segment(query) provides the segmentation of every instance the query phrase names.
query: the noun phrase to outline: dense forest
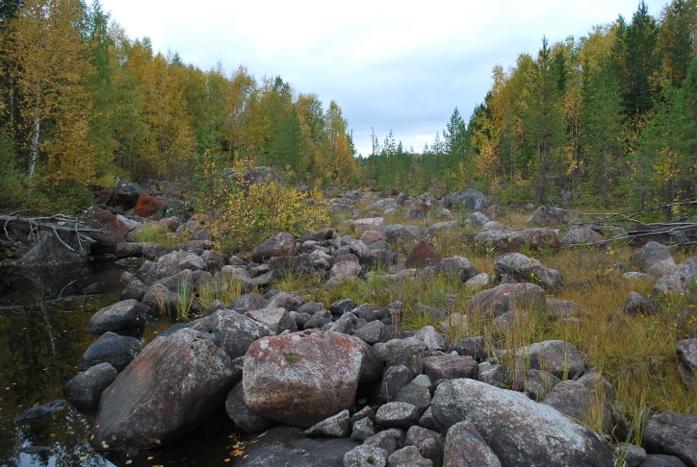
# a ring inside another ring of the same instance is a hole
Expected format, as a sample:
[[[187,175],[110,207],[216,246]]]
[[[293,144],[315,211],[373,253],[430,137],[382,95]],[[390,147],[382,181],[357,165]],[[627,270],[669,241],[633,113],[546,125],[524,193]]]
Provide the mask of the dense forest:
[[[696,192],[697,183],[697,0],[673,0],[656,20],[642,1],[630,21],[621,17],[609,25],[596,27],[586,36],[553,44],[544,39],[536,57],[523,53],[508,71],[498,66],[493,71],[493,84],[483,103],[475,109],[467,124],[456,108],[444,132],[419,155],[406,150],[390,135],[364,163],[364,175],[379,187],[411,187],[413,192],[432,187],[446,192],[464,184],[497,193],[503,200],[553,202],[575,195],[583,204],[632,204],[637,206],[670,202]]]
[[[212,166],[230,166],[239,161],[282,168],[291,179],[317,186],[362,185],[416,192],[430,190],[438,194],[470,185],[497,195],[503,201],[555,202],[574,199],[583,204],[609,205],[630,202],[635,206],[670,202],[695,192],[697,176],[697,0],[673,0],[655,19],[642,1],[630,21],[620,17],[610,25],[595,27],[588,35],[551,44],[545,38],[537,55],[522,54],[512,68],[495,67],[492,88],[467,122],[456,107],[445,130],[420,153],[405,149],[390,133],[367,157],[357,158],[346,120],[337,102],[325,107],[315,94],[298,94],[279,77],[258,81],[242,67],[230,75],[220,67],[205,71],[184,63],[178,55],[155,53],[149,39],[130,39],[96,2],[88,7],[78,0],[2,0],[0,8],[0,180],[6,206],[30,203],[37,207],[76,207],[87,197],[89,184],[111,185],[119,177],[140,180],[157,178],[175,180],[191,187]]]
[[[316,183],[347,183],[355,176],[358,168],[347,126],[340,107],[333,101],[325,108],[315,94],[297,94],[279,77],[257,81],[242,67],[229,76],[220,68],[204,71],[183,63],[178,55],[155,53],[149,39],[133,40],[113,23],[97,1],[88,7],[78,0],[1,0],[0,7],[0,66],[3,72],[0,84],[0,181],[3,204],[34,202],[40,208],[64,200],[67,207],[75,206],[90,193],[84,187],[94,183],[110,185],[119,177],[140,180],[163,178],[191,184],[202,170],[212,164],[231,165],[238,159],[282,169],[295,179]]]

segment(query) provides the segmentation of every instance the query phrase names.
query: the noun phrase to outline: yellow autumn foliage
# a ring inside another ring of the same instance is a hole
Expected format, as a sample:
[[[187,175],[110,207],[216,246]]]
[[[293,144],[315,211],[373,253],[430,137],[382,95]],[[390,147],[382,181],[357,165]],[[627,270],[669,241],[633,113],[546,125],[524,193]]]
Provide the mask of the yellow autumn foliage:
[[[283,230],[297,236],[327,226],[330,219],[324,206],[322,193],[315,189],[302,192],[295,188],[284,186],[274,181],[271,182],[251,185],[248,189],[236,188],[227,190],[216,206],[214,217],[209,226],[220,248],[227,250],[232,249],[250,249],[265,239]]]

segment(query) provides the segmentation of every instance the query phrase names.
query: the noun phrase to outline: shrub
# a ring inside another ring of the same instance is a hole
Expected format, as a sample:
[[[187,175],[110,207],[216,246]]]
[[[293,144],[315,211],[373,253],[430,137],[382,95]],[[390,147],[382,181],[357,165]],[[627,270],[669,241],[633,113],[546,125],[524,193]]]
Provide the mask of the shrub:
[[[283,186],[275,182],[251,185],[247,191],[238,188],[230,190],[215,211],[214,218],[210,224],[211,231],[221,248],[228,247],[232,244],[237,248],[248,249],[276,233],[286,231],[296,236],[319,228],[328,224],[329,218],[323,206],[321,193],[315,190],[302,192],[294,188]]]

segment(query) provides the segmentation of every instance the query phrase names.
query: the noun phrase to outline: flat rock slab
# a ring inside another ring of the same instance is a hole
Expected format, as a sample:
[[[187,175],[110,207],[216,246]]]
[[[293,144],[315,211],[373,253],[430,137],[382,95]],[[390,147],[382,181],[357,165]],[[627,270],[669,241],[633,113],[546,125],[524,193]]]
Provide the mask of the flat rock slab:
[[[305,437],[301,429],[289,427],[277,427],[268,430],[264,436],[258,438],[254,443],[250,443],[244,452],[244,456],[236,465],[247,467],[305,467],[328,466],[341,466],[344,455],[359,445],[359,443],[349,438],[336,438],[322,439]]]

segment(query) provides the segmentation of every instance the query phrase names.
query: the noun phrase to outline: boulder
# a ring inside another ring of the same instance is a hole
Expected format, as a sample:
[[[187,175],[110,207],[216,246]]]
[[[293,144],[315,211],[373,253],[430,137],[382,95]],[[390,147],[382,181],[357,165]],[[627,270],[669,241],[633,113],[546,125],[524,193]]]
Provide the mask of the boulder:
[[[423,369],[423,361],[426,354],[426,347],[423,342],[413,337],[403,339],[392,339],[385,343],[379,343],[374,346],[375,353],[389,366],[398,365],[404,365],[411,371],[412,375],[417,375],[421,373]]]
[[[361,445],[346,453],[343,458],[343,467],[385,467],[387,464],[387,453],[385,450],[375,446],[367,445]]]
[[[669,249],[664,245],[654,241],[650,241],[633,253],[630,257],[631,264],[639,268],[640,271],[650,274],[656,277],[660,277],[672,271],[677,266]]]
[[[348,410],[344,410],[336,414],[323,420],[305,430],[305,435],[309,437],[336,438],[343,438],[349,436],[350,430],[350,416]]]
[[[472,423],[465,421],[461,421],[451,426],[448,430],[445,440],[442,467],[501,467],[501,463],[498,457],[494,452],[487,444],[477,429]]]
[[[696,374],[697,376],[697,338],[686,339],[681,340],[677,343],[676,352],[681,365],[680,371],[684,381],[688,387],[697,382]]]
[[[362,269],[360,264],[357,259],[345,259],[337,262],[331,267],[330,274],[332,278],[343,279],[353,277],[357,277],[360,273]]]
[[[562,208],[547,206],[539,206],[528,220],[528,224],[539,227],[555,226],[565,224],[568,219],[568,211]]]
[[[450,208],[464,208],[475,211],[480,211],[486,208],[489,204],[489,200],[484,194],[477,190],[469,187],[468,189],[447,195],[444,200],[445,207]]]
[[[93,366],[84,371],[79,373],[65,384],[64,389],[64,393],[67,399],[81,412],[93,412],[98,408],[101,395],[104,390],[113,382],[117,375],[117,370],[110,364],[105,362]]]
[[[475,376],[477,368],[477,362],[470,356],[448,355],[441,355],[437,356],[432,356],[424,358],[424,374],[428,376],[434,382],[440,380],[462,378],[471,378]]]
[[[558,290],[562,284],[561,274],[556,270],[543,266],[539,260],[533,259],[519,253],[509,253],[497,258],[495,262],[495,270],[498,276],[499,281],[508,282],[534,283],[550,291]]]
[[[262,416],[278,422],[306,428],[353,405],[358,387],[379,378],[381,366],[374,356],[370,347],[358,338],[333,332],[313,331],[304,331],[273,337],[264,337],[254,342],[245,354],[243,378],[244,398],[250,409]]]
[[[499,316],[509,311],[520,308],[527,309],[534,309],[545,310],[546,304],[544,290],[537,285],[529,283],[505,283],[497,286],[493,288],[484,290],[478,293],[471,298],[467,305],[469,310],[491,315],[495,317]]]
[[[232,362],[226,354],[200,332],[190,329],[183,329],[168,336],[154,339],[115,380],[102,394],[100,406],[93,428],[92,444],[99,449],[131,447],[152,447],[167,443],[195,428],[202,422],[208,421],[212,414],[221,408],[226,394],[232,383],[233,375]]]
[[[420,455],[433,461],[434,465],[441,465],[443,450],[443,441],[441,435],[436,431],[416,425],[409,428],[406,433],[405,444],[413,446],[417,448]]]
[[[631,291],[624,303],[624,312],[631,315],[644,315],[642,314],[651,315],[656,314],[657,310],[654,304],[640,294],[634,291]]]
[[[289,233],[285,232],[281,232],[264,241],[255,248],[252,253],[252,259],[256,262],[260,262],[275,257],[292,256],[295,246],[295,242],[293,236]]]
[[[431,383],[430,379],[424,375],[419,375],[413,380],[398,391],[394,399],[395,402],[404,402],[416,406],[421,411],[425,410],[430,405],[431,401],[430,387]]]
[[[594,415],[594,410],[602,410],[601,414],[604,426],[609,427],[611,412],[609,394],[605,395],[605,386],[595,387],[591,384],[585,384],[580,380],[564,380],[555,385],[551,389],[544,397],[542,402],[555,408],[560,412],[574,420],[584,423],[588,423]],[[602,403],[602,407],[595,407],[597,403]]]
[[[463,223],[466,226],[476,227],[480,227],[490,221],[489,217],[479,211],[475,211],[464,218]]]
[[[697,466],[697,417],[693,415],[682,415],[669,412],[654,413],[648,420],[643,431],[643,445],[649,453],[661,453],[674,455],[679,458],[686,464],[691,467]]]
[[[352,429],[351,438],[358,441],[363,441],[374,435],[375,433],[374,425],[371,419],[367,417],[354,421]]]
[[[93,366],[103,363],[109,363],[118,371],[123,370],[135,357],[142,347],[142,341],[138,338],[127,336],[122,336],[112,332],[107,331],[88,347],[81,358],[80,365],[80,370],[85,370]]]
[[[133,299],[121,301],[100,309],[90,318],[89,325],[89,329],[91,334],[98,336],[108,331],[124,335],[139,337],[143,335],[146,322],[146,316],[150,309],[145,305]]]
[[[243,393],[243,388],[241,382],[228,392],[225,403],[225,409],[228,416],[235,424],[235,428],[249,434],[259,432],[264,430],[271,426],[272,422],[256,414],[250,410],[244,400]]]
[[[375,423],[381,428],[399,428],[406,429],[413,425],[417,424],[422,410],[411,404],[403,402],[389,402],[380,406],[376,412]]]
[[[690,257],[674,268],[669,272],[660,278],[652,290],[652,296],[657,296],[659,297],[671,294],[684,294],[691,290],[694,291],[695,284],[697,284],[697,257]]]
[[[414,338],[415,338],[423,342],[427,349],[433,351],[437,351],[444,350],[446,346],[445,335],[440,333],[436,331],[434,327],[429,325],[424,327],[419,330],[414,334]]]
[[[396,396],[401,388],[407,385],[413,378],[412,372],[405,365],[396,365],[387,367],[383,373],[381,381],[377,391],[377,397],[379,401],[386,402],[393,400]]]
[[[375,446],[380,448],[386,451],[388,455],[396,451],[397,447],[401,445],[404,439],[405,435],[403,430],[396,428],[391,428],[379,432],[364,441],[364,445]]]
[[[381,229],[384,233],[388,241],[392,243],[416,243],[422,239],[425,234],[423,229],[417,226],[401,224],[388,224],[382,226]]]
[[[506,252],[517,251],[523,248],[528,248],[532,250],[539,250],[545,248],[558,249],[560,242],[559,232],[557,229],[543,228],[532,228],[520,230],[510,230],[497,225],[492,225],[487,228],[491,222],[482,227],[484,228],[474,236],[474,242],[481,247],[487,249],[491,249],[498,252]]]
[[[528,369],[525,375],[523,386],[526,394],[532,399],[536,401],[541,401],[545,396],[554,386],[560,382],[561,380],[548,371],[535,369]],[[553,404],[548,404],[558,408]]]
[[[561,340],[547,340],[516,349],[516,359],[519,365],[526,366],[530,368],[544,370],[548,371],[560,378],[576,378],[584,373],[586,365],[586,361],[585,357],[576,347],[569,343]]]
[[[139,216],[144,217],[148,217],[152,216],[158,212],[162,208],[163,204],[160,200],[156,198],[145,193],[140,193],[137,200],[135,207],[135,213]]]
[[[277,307],[273,308],[265,308],[258,310],[253,310],[248,312],[247,315],[253,319],[262,323],[269,327],[274,334],[279,334],[284,331],[288,331],[293,332],[297,331],[297,327],[296,323],[285,308]]]
[[[391,454],[388,459],[387,467],[433,467],[433,462],[429,459],[424,458],[420,453],[417,447],[413,446],[406,446]]]
[[[587,245],[604,240],[602,234],[593,229],[589,226],[579,226],[571,228],[561,240],[560,245],[563,247],[569,247],[579,245]]]
[[[464,287],[469,291],[477,291],[488,286],[490,281],[490,277],[485,271],[474,276],[469,279],[464,283]]]
[[[473,278],[479,274],[477,270],[467,258],[460,256],[454,256],[452,257],[442,259],[436,266],[437,271],[448,276],[457,276],[464,282],[465,282]]]
[[[433,266],[440,262],[441,258],[436,251],[432,243],[427,240],[420,240],[407,257],[405,265],[408,268],[421,268],[429,266]]]
[[[551,407],[533,401],[519,392],[502,389],[472,379],[457,379],[444,382],[437,387],[432,404],[432,411],[437,422],[446,430],[462,420],[471,423],[479,432],[486,443],[500,459],[502,465],[550,466],[613,466],[613,450],[607,442],[587,428],[572,421]]]
[[[191,328],[212,335],[213,342],[219,347],[224,350],[231,359],[244,355],[251,344],[255,341],[266,336],[273,335],[273,331],[269,327],[264,324],[240,314],[232,310],[225,309],[214,312],[213,314],[192,323]]]

